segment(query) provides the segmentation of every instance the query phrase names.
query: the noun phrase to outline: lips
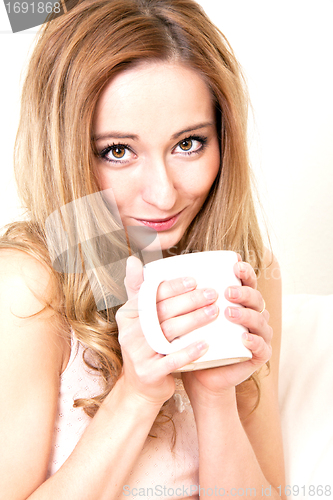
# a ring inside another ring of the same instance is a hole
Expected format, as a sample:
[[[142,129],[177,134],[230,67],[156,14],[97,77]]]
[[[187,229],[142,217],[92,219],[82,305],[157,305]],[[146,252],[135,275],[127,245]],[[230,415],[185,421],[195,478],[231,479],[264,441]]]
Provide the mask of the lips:
[[[170,229],[177,221],[181,212],[180,212],[175,215],[171,217],[167,218],[159,219],[152,219],[148,220],[142,219],[136,219],[138,222],[157,231],[162,231]]]

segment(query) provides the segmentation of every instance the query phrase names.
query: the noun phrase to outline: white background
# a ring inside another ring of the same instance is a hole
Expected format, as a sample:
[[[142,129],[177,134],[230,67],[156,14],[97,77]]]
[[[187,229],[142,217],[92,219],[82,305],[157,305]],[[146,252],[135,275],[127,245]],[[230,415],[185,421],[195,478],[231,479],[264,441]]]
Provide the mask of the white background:
[[[333,258],[333,84],[332,55],[333,49],[333,0],[307,0],[200,0],[206,12],[228,38],[244,70],[250,91],[254,118],[250,120],[250,146],[251,158],[273,247],[282,268],[284,293],[301,293],[324,294],[333,293]],[[12,167],[12,152],[18,119],[20,78],[36,28],[12,35],[4,4],[0,1],[0,107],[1,111],[0,128],[1,161],[0,166],[0,226],[19,216],[19,204],[15,190]]]

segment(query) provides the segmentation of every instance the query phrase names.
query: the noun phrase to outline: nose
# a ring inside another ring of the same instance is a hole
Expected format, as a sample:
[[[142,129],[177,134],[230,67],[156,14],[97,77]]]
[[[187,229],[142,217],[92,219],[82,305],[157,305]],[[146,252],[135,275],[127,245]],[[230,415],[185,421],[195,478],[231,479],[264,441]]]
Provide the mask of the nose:
[[[166,161],[160,158],[155,158],[145,163],[144,170],[142,173],[142,199],[150,205],[162,211],[167,211],[172,209],[176,202],[177,196],[177,191],[175,181]]]

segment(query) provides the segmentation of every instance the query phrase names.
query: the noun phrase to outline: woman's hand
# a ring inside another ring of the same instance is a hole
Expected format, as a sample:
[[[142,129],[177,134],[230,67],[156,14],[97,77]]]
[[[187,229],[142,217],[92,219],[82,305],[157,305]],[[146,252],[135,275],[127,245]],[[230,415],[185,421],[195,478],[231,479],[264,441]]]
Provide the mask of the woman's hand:
[[[154,404],[161,405],[172,396],[175,388],[174,381],[171,372],[187,364],[191,363],[203,355],[208,348],[204,342],[197,342],[179,351],[165,356],[157,353],[150,348],[142,332],[139,320],[138,309],[138,292],[143,281],[142,264],[136,257],[129,257],[127,264],[125,284],[129,300],[117,311],[116,318],[119,329],[119,341],[122,349],[123,363],[122,383],[125,383],[125,389],[129,394],[141,397]],[[162,330],[169,341],[178,336],[184,335],[196,327],[204,325],[214,320],[219,312],[215,303],[217,297],[216,292],[209,290],[196,290],[196,285],[193,279],[181,278],[164,282],[159,287],[157,294],[157,308]]]
[[[261,294],[257,289],[257,278],[253,269],[250,264],[241,261],[239,255],[239,261],[234,267],[235,275],[242,281],[242,286],[235,286],[228,288],[225,292],[225,296],[230,302],[244,306],[243,308],[229,306],[224,313],[231,322],[240,324],[248,328],[249,333],[243,335],[243,343],[252,353],[252,359],[247,361],[226,366],[209,369],[183,373],[182,375],[185,387],[191,400],[201,400],[205,402],[205,398],[219,396],[244,381],[267,362],[271,356],[271,341],[273,332],[268,323],[269,319],[269,314],[265,307],[265,303]]]

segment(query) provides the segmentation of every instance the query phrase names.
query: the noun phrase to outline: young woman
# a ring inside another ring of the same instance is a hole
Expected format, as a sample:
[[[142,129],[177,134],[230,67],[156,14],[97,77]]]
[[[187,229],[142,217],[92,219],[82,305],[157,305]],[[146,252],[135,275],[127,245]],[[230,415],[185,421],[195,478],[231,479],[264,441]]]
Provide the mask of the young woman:
[[[4,405],[1,420],[1,487],[4,498],[106,500],[125,497],[186,498],[253,495],[279,497],[277,487],[284,482],[282,445],[277,400],[278,366],[281,324],[279,267],[274,258],[263,246],[252,202],[246,140],[246,100],[239,67],[227,42],[193,0],[83,0],[62,16],[44,26],[30,62],[23,91],[21,118],[16,147],[16,175],[20,194],[27,209],[27,221],[10,225],[0,244],[2,347],[1,380]],[[142,262],[133,256],[127,260],[125,284],[127,297],[122,299],[118,263],[105,262],[104,248],[111,242],[113,251],[121,256],[128,243],[128,228],[155,228],[164,258],[181,252],[229,249],[239,252],[239,261],[234,270],[243,285],[226,289],[226,298],[245,307],[217,311],[215,290],[197,288],[192,276],[160,284],[157,299],[159,321],[168,341],[226,314],[230,321],[244,325],[249,331],[243,342],[253,353],[252,360],[230,366],[184,373],[179,381],[171,373],[203,355],[207,347],[203,341],[168,356],[156,355],[145,341],[138,320],[137,296],[142,280]],[[99,193],[112,193],[113,210]],[[123,228],[126,238],[117,237]]]

